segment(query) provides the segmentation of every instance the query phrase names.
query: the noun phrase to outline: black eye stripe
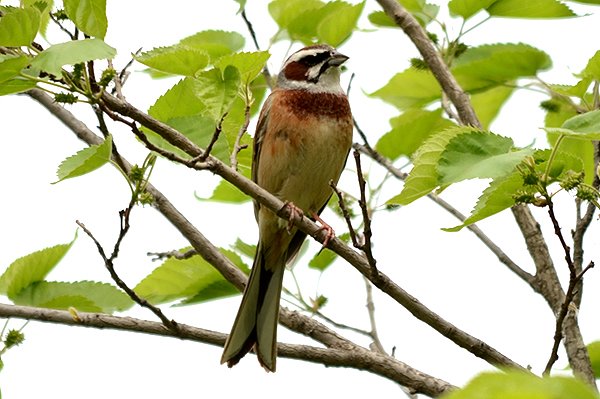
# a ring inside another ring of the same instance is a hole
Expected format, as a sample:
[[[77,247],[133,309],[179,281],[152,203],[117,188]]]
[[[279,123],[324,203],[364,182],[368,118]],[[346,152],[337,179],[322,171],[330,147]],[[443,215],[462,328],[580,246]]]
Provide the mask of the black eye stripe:
[[[298,61],[301,63],[308,66],[314,66],[328,59],[330,56],[329,52],[322,52],[316,54],[304,56]]]

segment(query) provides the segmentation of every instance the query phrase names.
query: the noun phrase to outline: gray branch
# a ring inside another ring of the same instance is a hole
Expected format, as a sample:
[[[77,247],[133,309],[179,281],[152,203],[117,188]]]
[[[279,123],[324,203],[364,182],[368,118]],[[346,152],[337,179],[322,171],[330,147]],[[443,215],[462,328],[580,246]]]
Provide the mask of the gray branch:
[[[278,355],[287,358],[297,359],[332,367],[346,367],[368,371],[409,387],[413,392],[435,397],[457,388],[448,383],[421,372],[393,358],[356,346],[351,350],[331,348],[321,348],[305,345],[286,344],[278,343]],[[175,338],[205,343],[217,346],[223,346],[226,339],[226,334],[178,323],[178,332],[168,329],[164,324],[130,317],[113,316],[104,314],[80,312],[73,312],[32,307],[0,304],[0,318],[16,318],[74,326],[135,332]]]

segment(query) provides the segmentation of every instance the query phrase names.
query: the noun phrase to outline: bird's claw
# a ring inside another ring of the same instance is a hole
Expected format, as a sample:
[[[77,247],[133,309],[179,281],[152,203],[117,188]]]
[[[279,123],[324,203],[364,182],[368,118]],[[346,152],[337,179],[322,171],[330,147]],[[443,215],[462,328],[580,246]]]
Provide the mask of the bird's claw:
[[[291,202],[286,202],[283,207],[284,208],[288,208],[289,210],[289,214],[288,221],[286,229],[288,233],[291,233],[294,223],[295,220],[301,220],[304,215],[303,211]]]
[[[321,224],[321,226],[318,231],[325,231],[326,233],[325,239],[323,241],[321,250],[327,246],[331,240],[332,239],[336,237],[335,232],[332,227],[323,220],[319,215],[314,212],[312,212],[312,217]]]

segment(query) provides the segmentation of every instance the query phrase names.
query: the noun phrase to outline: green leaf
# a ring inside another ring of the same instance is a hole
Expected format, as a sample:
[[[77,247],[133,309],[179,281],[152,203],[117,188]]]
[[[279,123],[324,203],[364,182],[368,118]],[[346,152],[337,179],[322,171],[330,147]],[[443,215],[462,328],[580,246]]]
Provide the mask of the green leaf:
[[[3,14],[0,20],[0,46],[14,47],[27,46],[32,43],[40,28],[41,18],[40,10],[37,7],[29,6],[24,8],[6,7],[1,8]]]
[[[336,8],[333,12],[328,12],[320,21],[317,27],[317,38],[319,42],[327,43],[335,47],[343,43],[352,33],[356,28],[358,20],[364,7],[365,1],[357,4],[353,5],[340,1],[329,3],[323,8],[329,7],[333,4],[339,4],[342,6]]]
[[[455,232],[460,230],[465,227],[502,211],[513,206],[516,202],[512,195],[523,186],[523,180],[521,175],[517,170],[515,172],[505,175],[490,182],[489,186],[483,191],[469,217],[465,219],[463,223],[454,227],[441,229],[450,232]]]
[[[222,179],[217,186],[213,191],[212,195],[208,198],[204,198],[197,195],[196,196],[197,199],[203,201],[207,200],[212,201],[235,204],[242,203],[249,201],[251,198],[236,187],[230,183]]]
[[[589,59],[586,66],[582,72],[582,76],[591,78],[594,80],[600,80],[600,49]]]
[[[598,399],[597,393],[589,386],[582,381],[571,377],[547,377],[541,378],[533,374],[519,371],[507,371],[500,373],[483,373],[476,377],[463,388],[453,391],[443,398],[448,399],[545,399],[567,398],[572,399]]]
[[[592,184],[595,174],[596,167],[594,157],[595,151],[593,143],[589,140],[582,140],[566,137],[560,142],[560,152],[569,153],[580,158],[583,162],[585,175],[584,181],[588,184]],[[564,122],[577,114],[572,108],[561,104],[558,112],[547,112],[544,124],[548,127],[554,127],[561,126]],[[554,147],[560,134],[557,133],[547,132],[547,138],[549,143]]]
[[[600,378],[600,341],[596,341],[591,343],[586,346],[588,351],[593,371],[596,378]]]
[[[246,2],[246,0],[233,0],[236,1],[239,5],[238,14],[242,12],[245,8]]]
[[[452,71],[460,85],[467,91],[475,92],[501,85],[507,84],[519,78],[535,76],[538,72],[547,69],[551,66],[551,61],[548,55],[542,51],[525,44],[494,44],[470,48],[455,60]],[[370,95],[381,99],[401,109],[413,107],[421,107],[439,99],[441,95],[441,90],[436,80],[428,70],[418,70],[414,68],[409,68],[393,77],[386,85]]]
[[[147,111],[150,115],[176,129],[197,145],[204,148],[208,145],[214,135],[216,124],[213,118],[204,115],[207,106],[195,95],[196,78],[186,77],[176,84],[157,100]],[[189,158],[187,154],[169,143],[157,134],[147,129],[143,130],[152,143],[166,150],[173,152],[182,157]],[[221,135],[210,153],[222,160],[227,160],[229,156],[229,148],[226,138]]]
[[[157,100],[148,110],[149,115],[163,122],[167,123],[170,119],[195,115],[200,114],[204,108],[203,102],[195,96],[194,91],[195,79],[187,77],[177,83],[161,96]]]
[[[375,11],[368,14],[368,18],[371,23],[377,26],[384,27],[398,27],[394,20],[387,15],[385,11]]]
[[[572,131],[574,134],[569,135],[575,138],[582,138],[596,140],[600,139],[600,109],[577,115],[570,118],[563,123],[562,128]]]
[[[90,281],[70,282],[54,282],[40,281],[31,284],[21,291],[13,300],[15,304],[19,305],[58,309],[66,310],[73,307],[80,311],[93,312],[112,313],[116,311],[123,311],[129,308],[133,305],[133,301],[123,292],[110,284]]]
[[[492,16],[503,17],[526,18],[555,18],[572,17],[577,16],[569,7],[557,0],[530,0],[526,1],[518,0],[497,0],[490,5],[487,9],[488,13]]]
[[[513,195],[520,190],[534,190],[531,188],[524,186],[522,176],[517,170],[509,174],[493,180],[481,195],[476,205],[467,219],[460,225],[450,228],[444,228],[445,231],[454,232],[513,206],[515,202]],[[581,159],[563,151],[559,151],[555,156],[552,170],[556,173],[551,176],[552,182],[557,181],[569,171],[579,172],[583,170],[583,165]],[[534,153],[535,164],[535,168],[538,173],[544,173],[551,150],[539,150]]]
[[[30,79],[14,78],[16,79],[11,79],[7,81],[0,83],[0,96],[4,95],[20,93],[36,87],[36,82]]]
[[[310,268],[318,270],[322,272],[326,270],[337,258],[338,255],[334,252],[326,248],[323,248],[310,260],[308,265]],[[344,233],[338,236],[338,238],[347,243],[350,239],[350,233]]]
[[[306,11],[323,7],[324,3],[319,0],[275,0],[270,2],[268,6],[269,12],[281,29],[286,29],[292,21],[293,21]]]
[[[213,282],[200,288],[196,294],[180,302],[178,305],[187,305],[199,303],[221,298],[240,294],[240,291],[222,277],[217,281]],[[232,261],[234,265],[247,274],[249,273],[249,268],[242,260],[239,255],[232,251],[220,248],[220,250]]]
[[[337,46],[347,39],[356,27],[357,22],[364,6],[364,2],[354,5],[338,0],[323,4],[319,4],[315,3],[313,7],[309,5],[312,3],[296,5],[293,1],[285,5],[285,7],[295,8],[300,7],[302,11],[295,13],[293,18],[279,27],[286,30],[290,37],[294,40],[301,41],[306,44],[310,44],[315,42],[326,43]]]
[[[224,278],[212,265],[199,256],[194,256],[183,260],[172,258],[168,259],[140,282],[134,289],[137,294],[154,304],[169,302],[179,299],[186,298],[191,299],[205,294],[204,299],[214,299],[239,293],[239,291],[228,282]],[[229,258],[244,269],[243,264],[237,255],[233,256],[233,252],[222,250]],[[181,249],[181,253],[187,251],[190,247]]]
[[[454,137],[448,143],[440,156],[438,164],[439,181],[440,185],[446,185],[473,178],[496,178],[507,175],[513,171],[517,165],[527,156],[533,154],[533,149],[529,148],[514,150],[512,139],[483,131],[475,131]]]
[[[116,50],[108,45],[100,39],[95,38],[91,39],[87,39],[67,42],[53,45],[36,56],[31,63],[31,67],[43,70],[55,76],[61,76],[61,68],[65,65],[71,65],[98,59],[108,59],[113,58],[116,54]]]
[[[66,244],[61,244],[31,253],[16,260],[12,263],[0,277],[0,293],[6,295],[12,300],[24,288],[36,282],[42,281],[46,276],[58,263],[72,246],[74,240]]]
[[[470,48],[457,58],[453,66],[452,71],[458,81],[465,90],[471,91],[507,83],[522,77],[528,77],[535,76],[538,72],[550,68],[551,61],[548,55],[544,52],[526,44],[492,44]]]
[[[426,139],[435,133],[455,125],[450,121],[443,118],[441,109],[431,111],[420,109],[409,109],[400,115],[391,119],[390,122],[392,130],[383,135],[376,144],[375,149],[384,156],[392,160],[402,156],[410,157],[423,142]]]
[[[384,86],[370,95],[370,96],[379,98],[401,109],[423,106],[441,97],[441,88],[432,74],[428,71],[419,70],[410,68],[397,74]]]
[[[241,77],[241,81],[247,84],[254,80],[262,71],[270,55],[267,51],[258,51],[256,52],[244,52],[227,55],[220,58],[215,64],[220,70],[224,70],[230,65],[235,67],[239,72]]]
[[[245,41],[243,36],[236,32],[231,32],[216,30],[206,30],[185,38],[180,41],[180,45],[191,47],[204,51],[210,56],[212,60],[215,60],[222,56],[237,52],[243,48]]]
[[[229,65],[222,71],[217,68],[207,71],[199,73],[196,78],[197,83],[193,87],[194,93],[197,97],[205,106],[205,113],[213,118],[215,122],[219,121],[222,117],[229,109],[238,94],[238,89],[240,85],[240,74],[236,67]]]
[[[4,82],[17,76],[18,76],[21,71],[29,62],[29,58],[25,56],[14,56],[0,55],[0,83]]]
[[[567,0],[573,2],[586,4],[595,5],[600,5],[600,0]]]
[[[481,10],[487,8],[497,0],[451,0],[448,4],[449,10],[452,16],[460,16],[465,20],[469,18],[474,15]]]
[[[422,26],[426,25],[434,19],[435,19],[439,11],[439,6],[434,4],[430,4],[423,0],[398,0],[418,21]]]
[[[63,0],[64,8],[65,11],[70,20],[74,22],[78,29],[90,36],[104,39],[107,29],[108,23],[106,15],[106,0]]]
[[[414,154],[413,167],[404,184],[404,187],[400,194],[387,201],[388,204],[393,204],[406,205],[419,198],[429,193],[438,187],[438,177],[437,167],[440,157],[450,140],[459,135],[476,131],[475,129],[467,127],[458,127],[442,131],[430,137]]]
[[[75,154],[62,161],[57,171],[58,180],[55,184],[66,179],[83,175],[92,172],[110,161],[112,153],[112,136],[109,135],[101,144],[96,145],[92,145],[79,151]]]
[[[247,243],[238,238],[232,247],[236,252],[246,256],[253,259],[255,255],[256,251],[256,245]]]
[[[137,61],[154,69],[171,74],[192,76],[198,71],[206,67],[209,62],[209,56],[204,50],[184,45],[176,45],[172,46],[155,48],[138,56],[133,56]]]
[[[515,88],[508,86],[498,86],[482,92],[472,94],[471,99],[471,103],[484,129],[489,129],[490,124],[496,117],[505,103],[512,94]]]
[[[46,32],[48,24],[50,20],[50,13],[52,10],[54,2],[53,0],[21,0],[20,3],[22,7],[32,6],[36,7],[40,11],[41,15],[39,32],[45,37]]]

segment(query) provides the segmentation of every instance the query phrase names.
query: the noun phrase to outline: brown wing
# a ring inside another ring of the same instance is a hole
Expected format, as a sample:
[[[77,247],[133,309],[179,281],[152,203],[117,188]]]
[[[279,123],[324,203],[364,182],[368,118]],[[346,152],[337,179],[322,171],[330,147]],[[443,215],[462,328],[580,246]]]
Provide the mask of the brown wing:
[[[271,104],[271,94],[266,100],[261,110],[254,137],[253,146],[253,155],[251,171],[251,177],[254,182],[258,184],[257,174],[260,158],[261,145],[267,129]],[[258,221],[258,213],[260,206],[258,201],[254,200],[254,207],[255,217]]]

